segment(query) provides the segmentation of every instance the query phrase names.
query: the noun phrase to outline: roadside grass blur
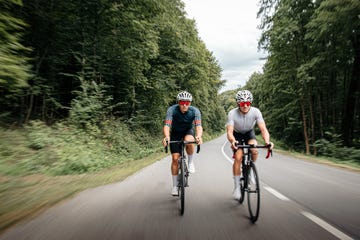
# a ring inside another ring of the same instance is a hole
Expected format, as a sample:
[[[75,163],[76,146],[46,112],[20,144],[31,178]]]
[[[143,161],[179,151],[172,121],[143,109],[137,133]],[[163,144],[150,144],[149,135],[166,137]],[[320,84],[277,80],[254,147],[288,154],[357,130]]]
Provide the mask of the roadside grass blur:
[[[142,168],[164,157],[161,142],[158,137],[152,137],[143,133],[132,133],[125,124],[118,122],[106,122],[103,128],[95,128],[84,130],[61,123],[50,127],[39,121],[35,121],[23,128],[15,130],[0,128],[0,233],[20,221],[36,214],[60,201],[86,189],[122,180]]]
[[[18,222],[31,218],[57,203],[74,195],[86,189],[121,181],[141,169],[165,157],[161,142],[162,136],[151,136],[144,133],[144,131],[134,132],[121,122],[105,122],[102,128],[90,126],[83,130],[73,126],[61,123],[50,127],[39,121],[34,121],[24,128],[18,129],[5,129],[0,127],[0,234]],[[205,132],[204,141],[212,139],[220,135],[210,136]]]
[[[104,170],[94,173],[59,176],[50,176],[41,174],[37,174],[25,176],[0,176],[0,233],[20,221],[36,215],[57,203],[74,195],[86,189],[95,187],[119,181],[121,181],[144,167],[153,163],[165,157],[165,153],[154,153],[149,156],[138,160],[132,160]]]

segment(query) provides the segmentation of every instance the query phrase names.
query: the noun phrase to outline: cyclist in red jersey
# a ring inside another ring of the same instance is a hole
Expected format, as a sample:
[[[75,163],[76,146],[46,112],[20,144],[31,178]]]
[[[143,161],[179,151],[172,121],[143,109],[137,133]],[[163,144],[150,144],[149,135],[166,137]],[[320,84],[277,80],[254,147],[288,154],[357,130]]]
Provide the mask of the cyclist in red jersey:
[[[201,114],[198,108],[191,106],[192,99],[192,95],[186,91],[181,91],[177,96],[177,104],[174,105],[168,108],[166,116],[164,123],[163,131],[164,137],[163,141],[163,145],[166,146],[168,141],[179,141],[183,140],[188,141],[196,141],[198,145],[202,143],[202,135],[203,131],[201,123]],[[172,175],[173,185],[171,193],[174,197],[178,195],[178,159],[179,159],[181,150],[179,144],[170,144],[170,149],[172,156],[171,173]],[[186,149],[188,160],[189,172],[194,174],[195,168],[193,160],[194,146],[193,144],[187,144]],[[196,129],[196,135],[194,134]],[[195,131],[194,128],[194,124],[195,126]]]

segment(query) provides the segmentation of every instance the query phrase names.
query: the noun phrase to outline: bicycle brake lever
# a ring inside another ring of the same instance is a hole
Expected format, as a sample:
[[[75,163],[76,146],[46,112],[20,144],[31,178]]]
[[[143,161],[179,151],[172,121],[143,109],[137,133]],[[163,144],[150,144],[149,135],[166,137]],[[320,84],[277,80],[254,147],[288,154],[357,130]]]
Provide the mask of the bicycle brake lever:
[[[167,143],[166,146],[164,147],[165,149],[165,153],[168,153],[168,141],[165,142]]]
[[[269,148],[267,154],[266,158],[267,160],[270,156],[271,154],[271,158],[273,156],[271,148],[270,150]]]

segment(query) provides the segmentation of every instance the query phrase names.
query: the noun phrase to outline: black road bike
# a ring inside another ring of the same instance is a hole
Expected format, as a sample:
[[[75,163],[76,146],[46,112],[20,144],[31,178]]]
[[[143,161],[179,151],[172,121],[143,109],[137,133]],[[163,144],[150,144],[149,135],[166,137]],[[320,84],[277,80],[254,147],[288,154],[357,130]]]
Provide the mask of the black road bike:
[[[241,198],[239,199],[239,203],[242,204],[245,197],[245,193],[247,193],[248,208],[250,216],[250,220],[254,223],[256,222],[259,216],[260,208],[260,185],[259,176],[257,171],[256,166],[252,158],[252,154],[250,149],[255,148],[267,148],[268,152],[266,158],[267,158],[271,155],[272,157],[272,150],[270,149],[270,145],[247,145],[243,142],[239,144],[238,143],[237,147],[243,149],[242,166],[241,164],[242,170],[242,177],[240,178],[240,182]]]
[[[184,214],[185,206],[185,187],[189,187],[188,182],[189,174],[188,167],[186,161],[185,149],[185,145],[190,144],[196,144],[196,141],[185,141],[181,140],[183,141],[168,141],[165,150],[166,154],[168,151],[168,144],[180,144],[181,153],[178,162],[179,166],[178,183],[178,195],[180,198],[180,214],[182,215]],[[197,151],[195,152],[199,153],[200,149],[200,145],[197,145]]]

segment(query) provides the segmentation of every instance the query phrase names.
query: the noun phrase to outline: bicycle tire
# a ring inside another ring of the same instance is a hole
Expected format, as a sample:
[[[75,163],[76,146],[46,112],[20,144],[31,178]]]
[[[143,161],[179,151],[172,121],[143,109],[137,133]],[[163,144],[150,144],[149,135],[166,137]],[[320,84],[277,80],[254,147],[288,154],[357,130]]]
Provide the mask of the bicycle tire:
[[[180,205],[180,214],[182,215],[184,214],[185,206],[185,184],[186,186],[185,177],[185,161],[182,157],[180,160],[180,172],[179,187]]]
[[[252,161],[250,164],[250,168],[247,177],[247,186],[248,192],[247,190],[248,204],[248,208],[250,216],[251,221],[254,223],[256,222],[259,216],[260,208],[260,187],[259,180],[256,167],[254,163]],[[253,175],[253,177],[250,176]]]
[[[241,196],[239,200],[238,200],[240,204],[242,204],[244,200],[245,190],[245,184],[244,177],[241,177],[240,180],[240,186]]]

